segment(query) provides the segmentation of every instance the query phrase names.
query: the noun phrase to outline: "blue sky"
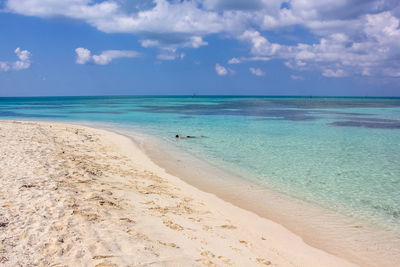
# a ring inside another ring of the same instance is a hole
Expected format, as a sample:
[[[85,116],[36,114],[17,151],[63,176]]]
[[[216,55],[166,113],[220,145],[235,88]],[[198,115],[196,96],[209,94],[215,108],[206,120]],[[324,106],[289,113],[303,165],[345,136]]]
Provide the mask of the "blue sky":
[[[288,95],[327,95],[400,96],[400,9],[398,1],[368,0],[285,1],[271,0],[194,0],[190,1],[144,0],[0,0],[0,96],[73,95],[122,95],[201,94]]]

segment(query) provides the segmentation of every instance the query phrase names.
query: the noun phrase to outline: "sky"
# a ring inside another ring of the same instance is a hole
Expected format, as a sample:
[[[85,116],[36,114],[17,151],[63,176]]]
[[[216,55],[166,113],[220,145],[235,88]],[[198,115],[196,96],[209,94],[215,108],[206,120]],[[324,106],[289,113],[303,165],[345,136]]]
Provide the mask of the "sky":
[[[400,96],[400,1],[395,0],[163,0],[0,0],[0,96],[118,95],[246,95],[364,96]]]

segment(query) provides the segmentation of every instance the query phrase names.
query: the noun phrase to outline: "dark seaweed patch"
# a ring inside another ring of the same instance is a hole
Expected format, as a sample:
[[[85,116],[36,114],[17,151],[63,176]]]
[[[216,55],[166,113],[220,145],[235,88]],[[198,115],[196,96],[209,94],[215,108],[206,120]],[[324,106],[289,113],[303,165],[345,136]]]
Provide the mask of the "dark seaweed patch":
[[[123,114],[126,112],[118,111],[72,111],[69,113],[76,114]]]
[[[322,110],[314,110],[309,112],[312,112],[310,113],[325,114],[335,114],[339,115],[354,116],[372,116],[376,114],[363,113],[359,113],[343,112],[338,111]]]
[[[364,118],[354,117],[339,117],[338,119],[348,120],[357,121],[375,122],[382,123],[400,123],[400,120],[387,119],[381,118],[376,118],[368,117]]]
[[[366,121],[337,121],[332,123],[331,124],[331,125],[338,126],[358,127],[370,128],[381,129],[400,129],[400,122],[386,122]]]
[[[180,114],[188,116],[199,115],[221,115],[244,116],[249,116],[264,117],[265,120],[274,119],[297,121],[305,121],[318,119],[318,117],[312,115],[308,110],[296,109],[269,109],[269,107],[261,106],[258,103],[250,105],[246,102],[242,107],[242,103],[225,103],[208,105],[190,104],[171,106],[161,106],[141,105],[138,109],[130,110],[136,112],[159,113],[163,113]]]

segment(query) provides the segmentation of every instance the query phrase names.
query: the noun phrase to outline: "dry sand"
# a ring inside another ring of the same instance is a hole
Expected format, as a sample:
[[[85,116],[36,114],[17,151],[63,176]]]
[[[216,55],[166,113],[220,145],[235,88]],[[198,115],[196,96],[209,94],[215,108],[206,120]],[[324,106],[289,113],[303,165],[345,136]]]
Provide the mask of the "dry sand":
[[[0,121],[0,266],[247,266],[353,266],[349,262],[308,245],[299,237],[290,232],[280,225],[239,208],[212,195],[201,191],[168,174],[154,163],[128,138],[106,131],[60,123]]]

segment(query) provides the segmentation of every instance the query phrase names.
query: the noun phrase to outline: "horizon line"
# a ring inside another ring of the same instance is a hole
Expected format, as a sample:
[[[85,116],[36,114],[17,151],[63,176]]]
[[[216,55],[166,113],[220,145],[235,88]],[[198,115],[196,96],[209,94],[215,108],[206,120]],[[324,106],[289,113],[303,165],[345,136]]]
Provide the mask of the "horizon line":
[[[199,94],[195,93],[193,94],[150,94],[148,95],[144,94],[140,94],[134,95],[134,94],[98,95],[41,95],[19,96],[0,96],[0,98],[42,98],[46,97],[50,98],[65,97],[79,97],[83,98],[88,97],[193,97],[191,98],[200,97],[272,97],[276,98],[283,97],[314,98],[400,98],[400,96],[378,96],[380,95],[372,96],[352,95],[348,96],[340,95],[257,95],[235,94]]]

